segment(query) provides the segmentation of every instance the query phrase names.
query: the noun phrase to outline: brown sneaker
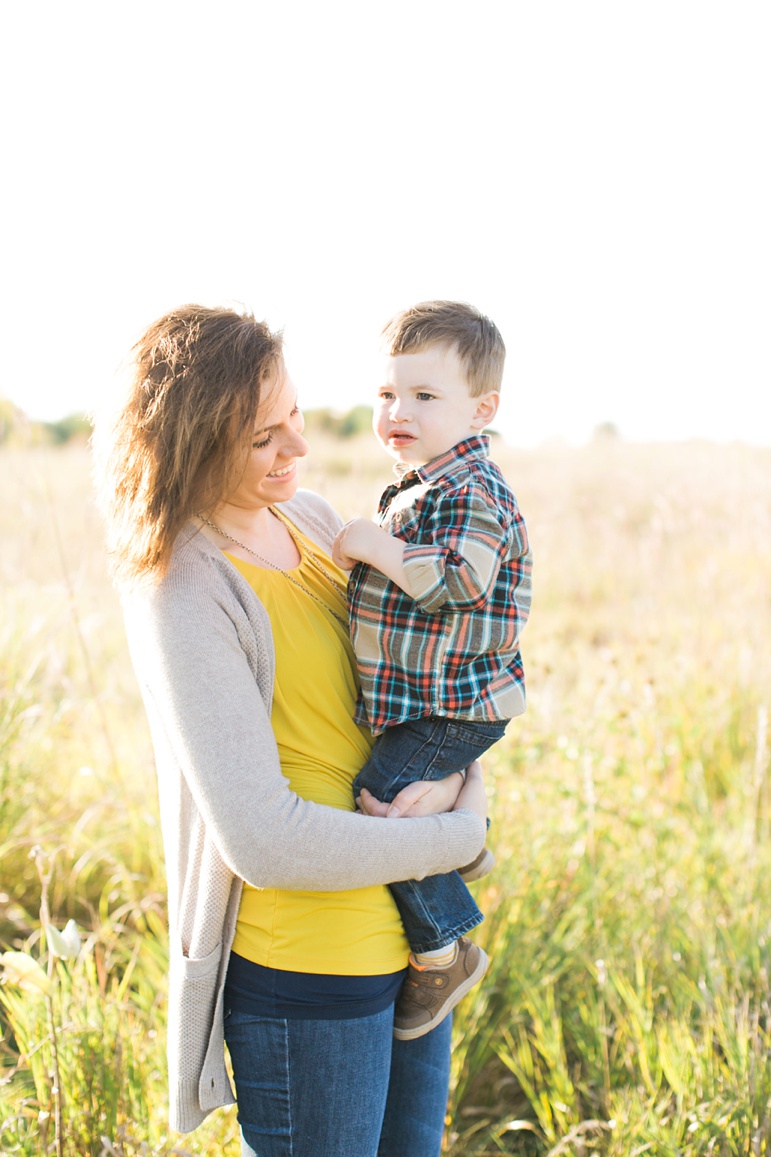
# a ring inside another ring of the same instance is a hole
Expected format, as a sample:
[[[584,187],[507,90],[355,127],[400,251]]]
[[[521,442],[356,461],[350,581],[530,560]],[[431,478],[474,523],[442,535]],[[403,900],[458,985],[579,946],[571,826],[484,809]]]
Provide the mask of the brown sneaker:
[[[491,872],[495,864],[495,858],[493,853],[485,846],[482,851],[472,862],[462,868],[458,869],[460,875],[465,883],[473,882],[485,876]]]
[[[415,1039],[429,1032],[441,1022],[468,991],[480,981],[488,966],[488,958],[484,951],[466,937],[458,939],[458,949],[455,961],[449,968],[433,970],[421,970],[410,964],[401,992],[396,1004],[394,1023],[394,1036],[401,1040]]]

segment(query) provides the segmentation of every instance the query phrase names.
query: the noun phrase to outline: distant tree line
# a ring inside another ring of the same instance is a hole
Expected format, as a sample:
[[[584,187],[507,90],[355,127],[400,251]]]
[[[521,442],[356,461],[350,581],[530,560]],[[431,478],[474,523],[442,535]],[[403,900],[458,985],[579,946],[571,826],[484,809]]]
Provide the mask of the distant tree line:
[[[341,439],[347,439],[363,433],[370,433],[372,429],[372,420],[373,412],[371,407],[364,405],[358,405],[344,413],[327,408],[317,408],[303,411],[306,429],[309,433],[318,432],[324,432]]]
[[[92,432],[92,423],[86,414],[74,413],[53,422],[31,420],[21,409],[8,399],[0,397],[0,446],[7,445],[62,445],[74,441],[86,442]]]
[[[8,399],[0,397],[0,447],[5,445],[60,446],[73,442],[87,443],[92,431],[92,420],[83,413],[73,413],[53,422],[34,421],[28,418],[21,409]],[[341,440],[372,432],[372,407],[358,404],[344,413],[326,407],[303,410],[306,432],[310,434],[322,433]],[[620,431],[612,421],[606,421],[595,426],[592,436],[593,442],[613,442],[621,439]],[[490,435],[496,435],[496,430],[489,430]]]
[[[90,418],[85,414],[73,413],[54,422],[33,421],[18,407],[8,399],[0,398],[0,445],[48,445],[59,446],[74,442],[86,442],[91,435],[92,425]],[[342,414],[327,407],[303,411],[307,430],[312,433],[323,432],[340,439],[347,439],[371,431],[372,415],[371,407],[359,405]]]

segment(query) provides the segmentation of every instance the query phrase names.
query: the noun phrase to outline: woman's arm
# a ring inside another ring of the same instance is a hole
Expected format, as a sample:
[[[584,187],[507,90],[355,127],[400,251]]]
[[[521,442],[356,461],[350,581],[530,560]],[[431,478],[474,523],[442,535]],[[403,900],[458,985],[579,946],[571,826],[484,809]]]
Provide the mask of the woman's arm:
[[[308,890],[344,890],[446,872],[472,860],[484,844],[485,825],[479,814],[467,809],[415,819],[396,827],[378,818],[323,806],[297,797],[282,773],[269,715],[273,673],[269,629],[263,610],[251,594],[240,594],[241,577],[217,558],[218,567],[227,566],[227,583],[217,584],[215,575],[195,571],[195,581],[170,575],[163,591],[127,603],[126,616],[132,655],[150,720],[156,754],[165,838],[189,840],[202,830],[214,841],[223,860],[234,873],[255,886]]]

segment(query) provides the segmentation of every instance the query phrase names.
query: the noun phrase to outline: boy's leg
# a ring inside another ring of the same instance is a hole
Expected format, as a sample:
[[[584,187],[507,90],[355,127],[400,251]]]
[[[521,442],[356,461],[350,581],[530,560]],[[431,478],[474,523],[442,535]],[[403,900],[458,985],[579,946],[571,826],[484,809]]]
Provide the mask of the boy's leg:
[[[409,783],[419,780],[438,780],[466,768],[474,759],[478,758],[503,736],[507,722],[484,722],[452,720],[446,717],[431,716],[407,721],[387,729],[376,738],[370,758],[354,781],[354,794],[364,786],[378,799],[389,803]]]
[[[460,999],[484,976],[488,962],[485,953],[462,934],[482,921],[483,917],[457,871],[446,875],[427,877],[421,881],[407,881],[390,885],[414,956],[395,1011],[394,1034],[398,1040],[415,1041],[443,1023]],[[441,718],[429,718],[388,729],[376,744],[372,758],[357,778],[354,791],[365,785],[379,799],[389,801],[410,781],[439,779],[463,769],[501,737],[507,724],[475,724]]]
[[[386,730],[376,741],[373,755],[355,781],[354,792],[365,786],[379,799],[390,802],[402,787],[413,781],[441,779],[455,771],[461,770],[491,746],[504,732],[506,723],[472,723],[440,717],[429,717],[408,722]],[[483,921],[483,915],[457,872],[427,877],[421,881],[406,881],[391,885],[391,890],[400,912],[406,936],[414,953],[423,953],[451,946],[460,936]]]
[[[433,952],[448,947],[483,921],[484,917],[458,871],[427,877],[419,881],[400,881],[389,886],[396,903],[413,956]]]

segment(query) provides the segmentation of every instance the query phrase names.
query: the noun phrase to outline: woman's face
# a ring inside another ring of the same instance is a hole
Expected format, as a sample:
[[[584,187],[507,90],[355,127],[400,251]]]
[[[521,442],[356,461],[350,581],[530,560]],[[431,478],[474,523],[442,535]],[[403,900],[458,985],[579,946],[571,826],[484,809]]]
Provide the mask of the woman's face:
[[[277,380],[266,386],[263,400],[257,414],[250,456],[243,476],[237,488],[228,500],[228,505],[248,510],[261,508],[292,498],[297,488],[297,459],[306,455],[309,447],[302,435],[304,419],[297,405],[296,389],[282,362]]]

